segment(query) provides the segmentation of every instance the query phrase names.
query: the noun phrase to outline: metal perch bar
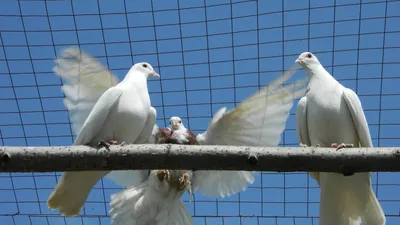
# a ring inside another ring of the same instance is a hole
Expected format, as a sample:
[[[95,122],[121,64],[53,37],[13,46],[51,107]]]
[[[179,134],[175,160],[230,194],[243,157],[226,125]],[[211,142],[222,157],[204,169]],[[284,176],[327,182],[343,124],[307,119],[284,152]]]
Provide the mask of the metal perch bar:
[[[386,171],[400,171],[400,147],[386,148],[349,148],[337,150],[333,148],[309,147],[254,147],[238,146],[175,145],[165,144],[161,145],[146,144],[142,145],[112,145],[109,151],[82,146],[36,147],[0,147],[0,172],[35,172],[103,170],[152,169],[166,168],[171,169],[215,170],[275,171],[279,172],[312,171],[344,173]]]

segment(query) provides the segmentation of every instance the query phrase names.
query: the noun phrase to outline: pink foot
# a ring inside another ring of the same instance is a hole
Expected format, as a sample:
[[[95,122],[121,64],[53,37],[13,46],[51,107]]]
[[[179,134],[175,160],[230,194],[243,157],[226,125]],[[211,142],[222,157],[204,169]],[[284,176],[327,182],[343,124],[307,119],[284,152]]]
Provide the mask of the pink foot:
[[[109,147],[112,145],[116,145],[118,142],[114,140],[109,141],[107,142],[103,140],[102,140],[98,142],[98,146],[100,147],[104,147],[109,151],[110,151]]]
[[[332,143],[331,146],[332,148],[336,148],[336,150],[338,150],[344,148],[351,148],[355,146],[352,144],[347,144],[343,143],[339,144],[335,143]]]

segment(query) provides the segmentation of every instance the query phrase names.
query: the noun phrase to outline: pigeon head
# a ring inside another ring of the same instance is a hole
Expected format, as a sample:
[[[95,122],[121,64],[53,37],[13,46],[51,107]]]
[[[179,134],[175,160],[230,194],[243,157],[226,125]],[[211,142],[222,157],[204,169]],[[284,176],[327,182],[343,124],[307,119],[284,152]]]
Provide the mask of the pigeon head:
[[[155,72],[152,66],[148,63],[144,62],[140,62],[133,65],[132,69],[134,69],[141,72],[145,74],[146,78],[152,77],[159,78],[160,76],[159,74]]]
[[[320,62],[319,61],[315,55],[314,55],[310,52],[302,52],[299,57],[295,61],[295,63],[297,63],[303,67],[305,69],[312,70],[310,69],[315,69],[321,66]]]
[[[184,126],[182,122],[181,118],[177,117],[171,117],[169,123],[170,128],[172,131],[176,131],[182,128],[184,128]]]

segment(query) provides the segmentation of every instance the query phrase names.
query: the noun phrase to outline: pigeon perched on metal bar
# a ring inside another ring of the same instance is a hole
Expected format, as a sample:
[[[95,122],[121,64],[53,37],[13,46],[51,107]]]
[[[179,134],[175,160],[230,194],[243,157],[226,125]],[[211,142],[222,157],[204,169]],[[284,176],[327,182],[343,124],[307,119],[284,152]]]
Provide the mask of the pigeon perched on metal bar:
[[[73,145],[88,145],[96,148],[99,144],[107,146],[111,144],[122,143],[144,143],[150,137],[156,118],[156,110],[152,107],[147,87],[147,79],[151,77],[159,77],[150,64],[144,62],[133,65],[125,77],[121,82],[100,64],[90,56],[76,48],[67,48],[56,61],[57,65],[54,69],[55,73],[68,82],[61,87],[65,95],[64,103],[69,113],[74,131],[77,136]],[[80,172],[64,172],[52,193],[50,195],[47,202],[48,207],[52,209],[58,209],[62,215],[73,216],[79,213],[94,185],[110,171],[82,171]]]
[[[296,62],[302,66],[307,73],[309,79],[308,92],[298,103],[296,116],[297,126],[297,131],[301,145],[327,147],[334,147],[338,149],[355,146],[358,147],[373,147],[367,121],[362,108],[361,102],[355,92],[343,86],[328,73],[320,63],[316,56],[309,52],[304,52],[298,58]],[[309,173],[318,183],[321,189],[320,202],[320,225],[353,225],[360,224],[360,219],[363,225],[384,225],[386,220],[384,213],[371,187],[370,173],[357,173],[351,176],[345,176],[337,173],[314,172]]]

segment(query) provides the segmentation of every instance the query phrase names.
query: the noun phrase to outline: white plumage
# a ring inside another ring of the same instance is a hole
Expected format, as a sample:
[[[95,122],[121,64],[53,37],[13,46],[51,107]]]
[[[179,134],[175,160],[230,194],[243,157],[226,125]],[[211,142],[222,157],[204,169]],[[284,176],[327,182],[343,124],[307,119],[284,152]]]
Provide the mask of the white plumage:
[[[110,214],[112,221],[112,225],[194,225],[192,218],[185,205],[180,199],[184,192],[188,190],[186,186],[180,190],[178,177],[185,171],[169,171],[169,180],[160,180],[159,178],[160,174],[164,175],[165,173],[160,173],[161,170],[152,170],[148,179],[137,186],[129,188],[119,193],[112,195],[110,205],[111,207]]]
[[[282,86],[282,84],[293,76],[294,71],[291,69],[271,83],[252,96],[243,101],[238,107],[227,112],[225,107],[219,110],[214,116],[206,132],[198,135],[196,140],[203,145],[225,145],[248,146],[277,146],[280,141],[280,136],[284,129],[290,110],[293,105],[293,100],[305,94],[305,81],[299,81],[288,85]],[[246,189],[248,185],[254,183],[254,178],[252,172],[246,171],[205,171],[199,170],[193,172],[192,185],[194,190],[198,189],[203,195],[221,197],[229,196]]]
[[[368,126],[362,107],[361,103],[355,92],[343,86],[332,77],[323,67],[313,53],[305,52],[300,55],[296,62],[303,66],[306,71],[309,78],[308,93],[298,102],[296,117],[298,134],[301,144],[312,146],[331,147],[331,144],[336,143],[352,144],[357,147],[372,147],[372,143]],[[335,173],[316,172],[310,174],[318,183],[321,189],[320,210],[320,225],[354,225],[359,224],[361,220],[363,225],[384,225],[386,220],[381,207],[371,187],[370,173],[357,173],[351,176],[345,176]]]
[[[136,186],[136,185],[111,196],[111,207],[110,214],[113,225],[189,225],[194,224],[190,215],[185,206],[180,199],[186,190],[191,193],[191,172],[184,170],[152,170],[147,180]],[[170,128],[160,129],[154,126],[152,138],[156,143],[197,144],[195,137],[190,131],[185,128],[179,116],[170,118]],[[119,181],[125,185],[135,183],[129,177],[129,171],[127,171],[125,180],[119,177]]]
[[[58,66],[54,68],[55,73],[60,76],[68,82],[62,89],[66,97],[64,102],[72,120],[74,132],[78,135],[73,145],[84,145],[97,146],[99,141],[113,141],[129,143],[142,143],[149,138],[156,118],[156,111],[151,106],[147,86],[147,78],[159,76],[148,63],[137,63],[130,70],[122,82],[118,83],[117,79],[100,64],[84,53],[74,48],[69,48],[63,52],[62,56],[56,61]],[[78,214],[93,187],[108,171],[88,171],[84,172],[64,172],[47,202],[48,207],[52,209],[59,209],[60,213],[66,216],[72,216]]]
[[[150,170],[118,170],[116,171],[111,171],[108,175],[107,173],[106,178],[112,180],[117,184],[124,188],[131,187],[138,185],[143,181],[145,181],[148,177],[150,173]],[[156,144],[157,142],[156,137],[159,131],[159,128],[157,124],[155,124],[152,129],[152,131],[150,137],[143,143],[150,144]]]

